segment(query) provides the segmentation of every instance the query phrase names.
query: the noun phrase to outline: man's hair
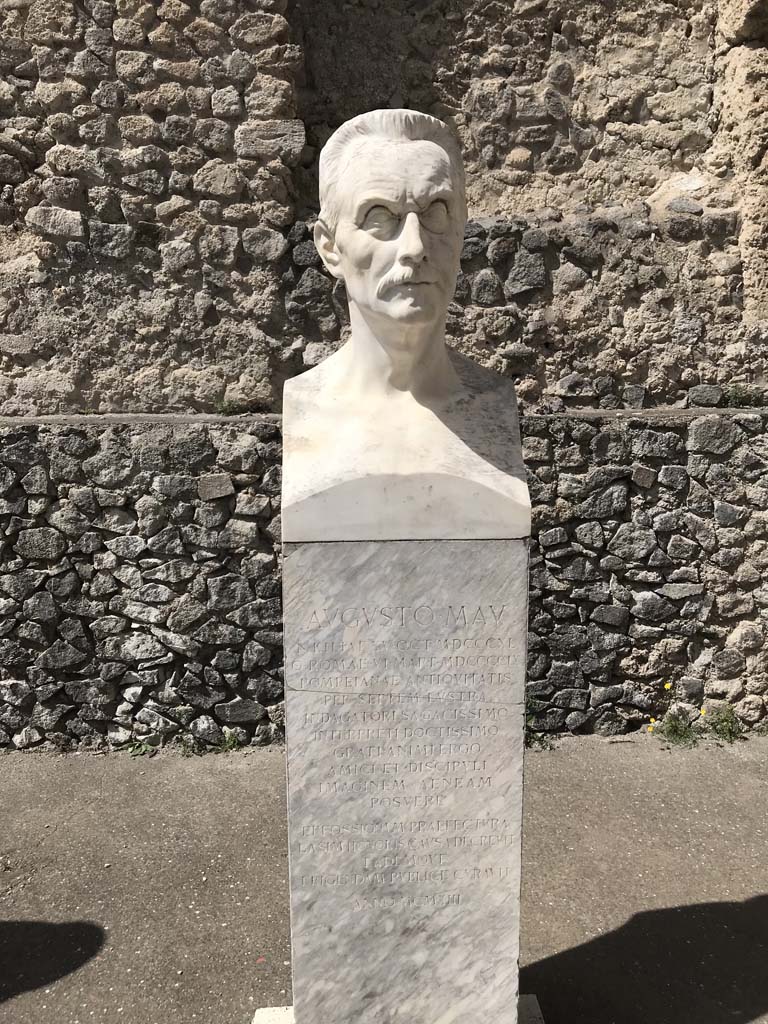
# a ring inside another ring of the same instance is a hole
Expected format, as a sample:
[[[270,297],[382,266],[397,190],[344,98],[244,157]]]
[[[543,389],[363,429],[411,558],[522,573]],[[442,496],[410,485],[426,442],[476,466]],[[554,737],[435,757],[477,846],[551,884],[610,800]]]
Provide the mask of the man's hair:
[[[334,193],[349,158],[351,149],[358,143],[369,140],[382,140],[394,142],[432,142],[444,150],[449,158],[453,177],[464,211],[466,207],[464,169],[461,151],[456,137],[447,125],[433,116],[409,109],[379,109],[359,115],[346,122],[334,132],[322,149],[319,164],[319,189],[321,208],[320,217],[331,229],[335,229],[338,217],[334,197]]]

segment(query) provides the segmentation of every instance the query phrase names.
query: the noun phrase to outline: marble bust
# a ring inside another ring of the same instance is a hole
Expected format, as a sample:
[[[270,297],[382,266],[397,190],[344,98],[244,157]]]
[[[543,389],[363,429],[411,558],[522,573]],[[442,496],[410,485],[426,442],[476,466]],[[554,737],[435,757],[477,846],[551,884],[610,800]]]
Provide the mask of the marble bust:
[[[521,454],[513,384],[445,346],[445,318],[455,287],[467,214],[461,154],[450,128],[434,117],[413,111],[388,109],[365,113],[343,124],[326,143],[320,158],[320,215],[315,227],[315,243],[328,273],[345,282],[352,328],[347,342],[323,363],[284,385],[283,539],[288,542],[346,540],[520,538],[530,534],[530,506]]]

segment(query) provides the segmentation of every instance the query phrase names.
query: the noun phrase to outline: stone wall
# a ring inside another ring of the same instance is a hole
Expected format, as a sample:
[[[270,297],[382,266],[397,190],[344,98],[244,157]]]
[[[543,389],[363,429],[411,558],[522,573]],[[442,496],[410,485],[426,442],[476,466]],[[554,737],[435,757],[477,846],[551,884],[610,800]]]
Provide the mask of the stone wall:
[[[536,522],[532,567],[529,691],[533,728],[624,732],[663,714],[673,706],[695,719],[703,703],[731,702],[746,725],[760,723],[768,710],[768,659],[765,652],[767,592],[762,575],[768,558],[768,414],[752,412],[725,414],[694,410],[640,417],[630,415],[530,417],[525,421],[525,449]]]
[[[321,145],[328,128],[366,108],[400,105],[429,110],[453,122],[463,143],[472,209],[482,213],[520,212],[541,207],[571,208],[581,203],[632,202],[675,175],[706,162],[717,128],[717,5],[707,0],[684,0],[647,4],[637,0],[521,0],[512,4],[493,0],[441,0],[430,2],[358,0],[343,6],[320,0],[297,0],[291,20],[305,53],[305,73],[301,80],[300,107],[311,145]]]
[[[158,742],[182,736],[189,746],[269,742],[282,728],[281,613],[274,546],[279,537],[280,446],[278,425],[267,417],[236,426],[178,422],[3,426],[0,458],[0,745],[33,746],[45,739],[56,746]]]
[[[319,267],[307,231],[316,212],[316,154],[329,133],[348,116],[378,105],[406,104],[447,118],[461,137],[468,173],[472,227],[451,328],[453,340],[480,361],[520,381],[520,398],[528,410],[700,404],[694,387],[719,386],[728,405],[765,404],[768,334],[768,171],[765,160],[767,0],[687,0],[649,5],[638,0],[517,0],[514,4],[485,0],[353,0],[211,0],[150,4],[137,0],[7,0],[0,13],[0,413],[279,411],[282,383],[340,343],[344,336],[343,296]]]
[[[315,364],[344,340],[347,325],[343,290],[323,272],[311,241],[318,149],[343,119],[372,107],[403,105],[432,112],[454,125],[466,158],[471,216],[448,330],[452,345],[515,381],[523,408],[538,538],[534,546],[530,709],[536,729],[628,730],[677,701],[693,715],[703,699],[731,701],[747,724],[763,717],[763,547],[768,345],[768,0],[680,0],[649,5],[639,0],[278,0],[0,0],[0,416],[0,536],[0,742],[20,744],[179,739],[185,743],[267,742],[280,730],[282,689],[277,574],[279,414],[283,380]],[[50,414],[90,414],[79,420],[29,420]]]
[[[284,17],[286,0],[204,0],[200,3],[87,0],[82,6],[65,0],[13,0],[0,6],[0,411],[11,414],[64,411],[244,410],[275,407],[285,375],[298,369],[289,337],[283,337],[282,260],[293,219],[291,170],[302,154],[306,133],[295,113],[293,76],[301,58]]]
[[[269,416],[240,421],[134,420],[87,418],[70,423],[2,423],[0,469],[0,745],[57,746],[175,742],[188,748],[269,742],[282,732],[283,708],[279,555],[279,424]],[[638,418],[628,414],[531,416],[523,425],[536,522],[532,558],[529,709],[534,730],[612,733],[629,732],[675,705],[694,717],[703,705],[730,701],[744,724],[758,724],[768,713],[764,615],[768,597],[762,574],[768,564],[768,414],[697,411]]]
[[[461,291],[452,330],[457,343],[486,364],[518,379],[521,402],[531,411],[553,411],[563,407],[646,407],[700,404],[694,389],[703,384],[727,390],[733,405],[765,404],[768,280],[766,272],[768,189],[765,155],[765,121],[768,116],[766,0],[686,0],[648,5],[640,0],[501,3],[483,0],[335,4],[316,0],[297,0],[292,23],[306,55],[298,103],[311,148],[318,149],[334,126],[363,108],[401,104],[431,111],[454,125],[463,143],[472,216],[495,219],[493,250],[469,242],[466,285]],[[302,212],[313,214],[316,183],[313,164],[296,169]]]

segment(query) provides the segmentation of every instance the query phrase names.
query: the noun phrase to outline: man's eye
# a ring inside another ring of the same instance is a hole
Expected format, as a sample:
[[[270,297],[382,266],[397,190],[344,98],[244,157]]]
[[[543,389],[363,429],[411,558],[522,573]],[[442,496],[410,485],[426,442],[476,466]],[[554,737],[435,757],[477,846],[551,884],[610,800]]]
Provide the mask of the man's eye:
[[[421,222],[426,229],[434,233],[443,233],[447,230],[449,221],[448,210],[446,205],[443,201],[439,200],[432,203],[420,216]]]
[[[366,214],[362,225],[364,229],[379,234],[390,235],[394,235],[399,224],[399,218],[385,207],[377,206],[370,209]]]

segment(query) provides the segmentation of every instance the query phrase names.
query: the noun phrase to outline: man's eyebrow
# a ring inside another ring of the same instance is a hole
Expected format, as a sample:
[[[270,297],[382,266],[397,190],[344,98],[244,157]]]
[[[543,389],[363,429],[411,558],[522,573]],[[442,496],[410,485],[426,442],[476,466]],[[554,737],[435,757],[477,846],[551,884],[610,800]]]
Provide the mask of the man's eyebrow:
[[[424,197],[429,203],[441,200],[449,200],[455,198],[456,192],[452,186],[446,185],[434,191],[429,191],[425,193]]]
[[[387,196],[377,193],[368,193],[360,197],[355,204],[355,212],[360,212],[365,206],[380,205],[387,205],[391,206],[400,204],[403,201],[391,194]]]

